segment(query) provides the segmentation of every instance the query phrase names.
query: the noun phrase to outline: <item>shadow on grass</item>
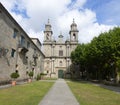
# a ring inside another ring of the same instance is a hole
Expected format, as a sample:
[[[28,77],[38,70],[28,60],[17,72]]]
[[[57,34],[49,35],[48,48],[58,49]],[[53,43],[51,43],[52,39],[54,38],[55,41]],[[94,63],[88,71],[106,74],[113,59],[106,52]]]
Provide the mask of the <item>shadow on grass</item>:
[[[90,84],[96,86],[98,86],[107,90],[110,90],[115,92],[120,93],[120,87],[118,86],[107,85],[103,83],[97,81],[93,82],[95,81],[87,81],[79,79],[66,79],[66,81],[70,81],[75,83],[86,84]]]
[[[69,81],[77,83],[88,84],[89,84],[89,81],[87,81],[80,79],[64,79],[68,82]]]

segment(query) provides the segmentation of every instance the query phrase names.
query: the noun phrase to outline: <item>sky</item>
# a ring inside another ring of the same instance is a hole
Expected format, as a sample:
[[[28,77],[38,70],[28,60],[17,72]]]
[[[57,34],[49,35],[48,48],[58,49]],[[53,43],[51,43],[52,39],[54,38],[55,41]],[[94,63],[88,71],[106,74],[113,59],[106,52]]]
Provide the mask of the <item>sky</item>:
[[[44,36],[45,23],[46,25],[49,18],[51,26],[52,24],[53,38],[57,39],[61,32],[64,37],[65,41],[69,36],[70,26],[72,23],[74,18],[78,28],[79,32],[79,43],[89,43],[95,36],[99,36],[100,33],[108,31],[114,27],[119,26],[120,26],[120,0],[0,0],[0,1],[13,17],[20,25],[26,32],[29,36],[33,38],[38,38],[43,44]]]

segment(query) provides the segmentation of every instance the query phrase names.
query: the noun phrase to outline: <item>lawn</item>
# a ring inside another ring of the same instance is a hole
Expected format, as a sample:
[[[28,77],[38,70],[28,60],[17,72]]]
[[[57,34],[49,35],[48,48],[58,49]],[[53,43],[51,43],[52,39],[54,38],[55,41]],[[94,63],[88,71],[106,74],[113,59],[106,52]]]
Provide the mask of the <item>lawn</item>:
[[[80,104],[81,105],[120,105],[120,94],[117,93],[106,89],[102,88],[98,86],[96,86],[92,84],[85,82],[81,82],[69,81],[71,82],[67,82],[73,93],[77,99]]]
[[[34,82],[22,85],[19,85],[12,87],[4,89],[0,89],[0,105],[38,105],[38,104],[42,99],[54,83],[55,82],[46,82],[36,81],[38,82]]]

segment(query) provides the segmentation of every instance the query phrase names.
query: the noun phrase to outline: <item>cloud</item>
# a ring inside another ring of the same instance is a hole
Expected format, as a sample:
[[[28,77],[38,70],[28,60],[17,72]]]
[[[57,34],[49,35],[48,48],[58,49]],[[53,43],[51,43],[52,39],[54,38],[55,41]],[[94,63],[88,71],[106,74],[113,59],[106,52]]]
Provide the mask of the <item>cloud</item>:
[[[72,23],[73,18],[75,18],[75,21],[77,24],[79,32],[79,42],[84,43],[90,42],[90,41],[94,36],[98,36],[100,32],[105,31],[107,31],[114,26],[110,25],[98,24],[96,16],[96,13],[89,9],[83,7],[87,0],[11,0],[11,2],[8,1],[10,0],[0,0],[9,11],[16,20],[23,28],[28,34],[31,37],[35,37],[40,39],[40,41],[43,41],[44,35],[43,30],[44,32],[44,26],[47,22],[48,18],[50,18],[50,24],[51,22],[54,37],[57,38],[57,37],[60,33],[62,30],[62,32],[65,37],[69,36],[70,26]],[[13,10],[15,9],[15,6],[17,6],[17,11]]]
[[[84,6],[84,8],[88,8],[92,10],[93,12],[94,10],[97,16],[97,19],[99,23],[111,25],[113,24],[120,25],[120,17],[119,19],[120,15],[119,13],[120,9],[120,5],[118,4],[120,4],[120,0],[87,0],[87,1]]]
[[[71,7],[74,8],[78,9],[79,8],[83,8],[83,7],[87,0],[75,0],[77,1],[73,3],[75,4]]]
[[[79,42],[82,43],[89,43],[96,35],[96,37],[101,33],[109,31],[109,29],[111,29],[115,26],[110,25],[112,26],[108,25],[102,25],[101,23],[101,25],[97,23],[93,23],[95,24],[90,24],[86,27],[81,28],[79,31],[80,35],[79,33]]]
[[[37,32],[33,31],[35,30],[30,29],[28,32],[29,36],[32,38],[37,38],[41,41],[39,42],[43,42],[44,36],[43,35],[43,31]]]
[[[15,2],[15,0],[11,0],[9,3],[9,0],[0,0],[1,3],[4,4],[4,5],[9,12],[10,12],[10,11],[13,6]]]

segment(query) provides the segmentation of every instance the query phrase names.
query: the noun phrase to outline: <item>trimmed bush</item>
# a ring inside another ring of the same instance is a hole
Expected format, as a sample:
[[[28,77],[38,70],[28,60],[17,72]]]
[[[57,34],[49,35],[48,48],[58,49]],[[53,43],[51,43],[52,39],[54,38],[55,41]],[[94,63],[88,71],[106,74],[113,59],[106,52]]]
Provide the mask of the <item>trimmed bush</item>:
[[[30,78],[32,78],[34,74],[33,70],[32,72],[31,70],[28,74]]]
[[[12,77],[10,78],[16,79],[20,76],[18,72],[13,72],[10,76]]]

